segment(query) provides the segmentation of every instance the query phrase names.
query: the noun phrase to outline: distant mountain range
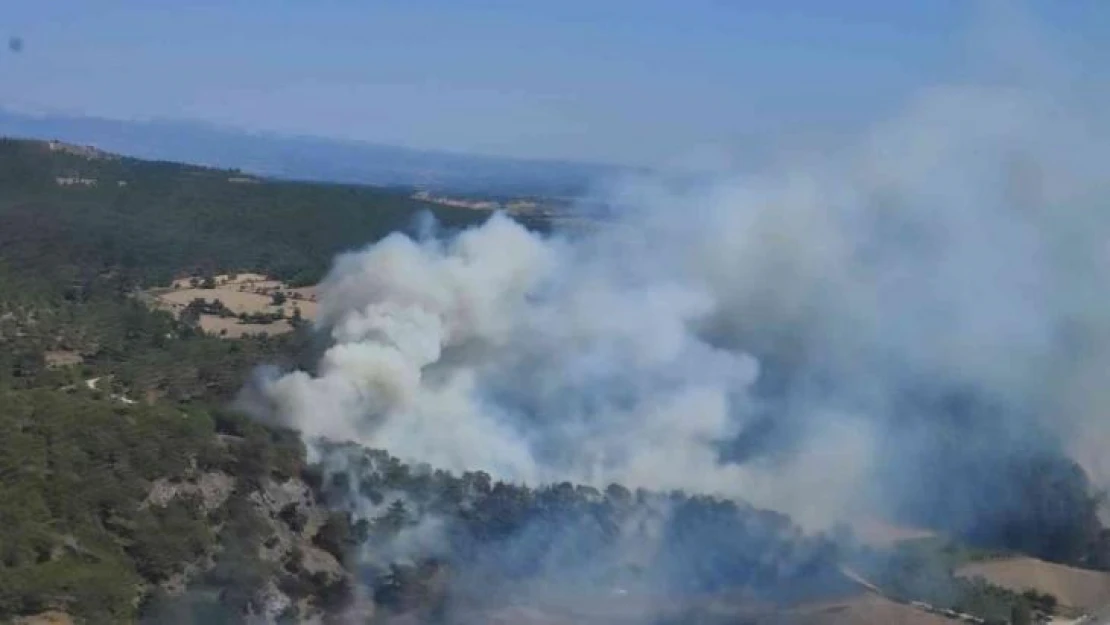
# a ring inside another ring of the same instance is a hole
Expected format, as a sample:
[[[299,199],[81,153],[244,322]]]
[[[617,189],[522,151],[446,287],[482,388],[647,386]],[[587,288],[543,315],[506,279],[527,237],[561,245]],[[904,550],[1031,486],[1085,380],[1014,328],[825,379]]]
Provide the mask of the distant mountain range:
[[[221,127],[201,122],[164,120],[132,121],[79,116],[23,114],[0,109],[0,136],[57,140],[95,146],[103,150],[146,159],[171,160],[234,169],[281,178],[405,187],[487,195],[564,197],[578,195],[596,181],[636,170],[614,166],[551,160],[530,160],[414,149],[328,138],[257,133]]]

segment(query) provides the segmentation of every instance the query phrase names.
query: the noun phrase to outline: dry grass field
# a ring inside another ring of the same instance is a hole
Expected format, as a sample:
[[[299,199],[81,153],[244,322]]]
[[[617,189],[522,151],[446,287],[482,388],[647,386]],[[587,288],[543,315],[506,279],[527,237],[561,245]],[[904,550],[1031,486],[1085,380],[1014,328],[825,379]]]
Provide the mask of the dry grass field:
[[[860,542],[871,547],[880,548],[889,548],[901,542],[933,538],[937,533],[931,530],[894,524],[872,517],[867,517],[855,520],[850,524],[853,532]]]
[[[1019,592],[1031,589],[1055,595],[1061,605],[1080,611],[1089,611],[1110,603],[1110,574],[1052,563],[1029,557],[1018,557],[976,562],[963,566],[956,571],[957,575],[968,577],[982,577],[993,584]]]
[[[805,606],[755,621],[760,625],[948,625],[960,621],[895,602],[870,593],[842,600],[817,605]]]
[[[211,285],[206,285],[201,277],[189,277],[176,279],[170,288],[154,289],[147,293],[148,300],[155,306],[179,315],[196,299],[221,302],[234,316],[222,316],[211,314],[201,314],[198,323],[206,333],[229,338],[236,338],[250,334],[279,334],[291,331],[293,327],[290,321],[298,311],[304,320],[311,321],[316,317],[318,310],[316,287],[291,288],[281,282],[260,274],[244,273],[243,274],[214,276]],[[275,314],[280,312],[284,318],[268,323],[243,322],[238,315]],[[283,294],[285,302],[274,304],[276,293]]]
[[[462,619],[466,624],[531,625],[630,625],[657,620],[661,622],[740,623],[751,625],[951,625],[961,621],[892,601],[870,593],[862,593],[844,598],[783,609],[736,604],[725,604],[699,607],[671,603],[661,599],[638,602],[622,602],[618,601],[557,607],[515,606],[491,612],[479,612]],[[389,625],[401,625],[401,620]]]
[[[74,625],[74,620],[67,613],[55,610],[52,610],[35,615],[20,617],[13,620],[14,625]]]
[[[290,332],[293,328],[289,321],[285,320],[276,321],[268,324],[241,323],[237,318],[228,318],[211,315],[202,315],[199,321],[199,325],[206,333],[227,338],[240,338],[246,335],[264,334],[273,335]]]

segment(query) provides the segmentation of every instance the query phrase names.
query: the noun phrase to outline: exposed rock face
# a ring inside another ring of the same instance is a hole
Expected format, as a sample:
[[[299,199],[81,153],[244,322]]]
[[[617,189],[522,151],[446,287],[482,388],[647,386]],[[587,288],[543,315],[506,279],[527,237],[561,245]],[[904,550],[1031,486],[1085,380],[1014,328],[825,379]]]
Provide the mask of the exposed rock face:
[[[289,520],[282,521],[286,530],[303,537],[313,537],[328,517],[328,512],[317,503],[309,486],[299,479],[291,479],[281,483],[271,480],[265,480],[261,489],[251,493],[250,498],[266,518],[280,520],[285,517],[293,521],[294,525],[303,525],[295,531],[288,526]]]
[[[293,600],[279,589],[273,580],[269,580],[265,586],[256,594],[254,601],[258,608],[258,612],[247,616],[246,621],[251,624],[264,625],[277,622],[280,617],[293,607]]]
[[[341,563],[331,554],[315,546],[311,541],[327,519],[328,512],[318,505],[309,487],[302,480],[294,479],[279,483],[269,480],[264,483],[262,489],[251,494],[250,499],[256,506],[263,517],[268,520],[272,533],[262,547],[262,558],[266,561],[280,563],[296,556],[299,567],[310,574],[321,574],[334,583],[347,575]]]
[[[313,540],[329,518],[329,511],[320,505],[309,486],[299,478],[281,481],[266,478],[246,496],[258,516],[267,525],[257,547],[259,559],[275,572],[252,597],[250,613],[243,616],[248,622],[260,625],[279,622],[307,624],[342,623],[364,623],[375,613],[372,599],[357,592],[344,598],[341,614],[328,614],[323,607],[320,594],[340,593],[353,587],[350,574],[335,556],[314,544]],[[237,485],[235,477],[223,472],[215,471],[198,474],[185,481],[161,479],[153,483],[143,506],[166,506],[178,497],[195,497],[208,513],[215,512],[232,497]],[[161,585],[163,591],[174,596],[184,593],[190,583],[212,567],[217,554],[213,553],[201,561],[191,564],[182,572]]]
[[[152,485],[144,506],[148,505],[165,506],[178,496],[195,496],[199,498],[206,511],[210,512],[218,508],[226,502],[235,485],[235,478],[226,473],[216,471],[198,474],[194,479],[187,481],[173,481],[163,478],[156,480]]]
[[[260,489],[250,494],[249,499],[269,525],[270,534],[259,549],[263,561],[271,563],[295,578],[310,580],[311,584],[318,589],[348,588],[352,586],[349,573],[334,555],[316,546],[312,541],[328,518],[328,511],[320,506],[309,486],[299,479],[292,479],[282,482],[267,480],[263,482]],[[292,597],[271,579],[255,601],[261,607],[255,617],[259,623],[273,623],[280,617],[304,624],[325,623],[325,611],[306,598]],[[361,605],[363,614],[369,604],[369,615],[373,610],[373,603],[355,601],[344,611],[345,615],[352,612]],[[360,619],[349,622],[365,622],[365,616]],[[328,617],[326,622],[334,622],[334,618]]]

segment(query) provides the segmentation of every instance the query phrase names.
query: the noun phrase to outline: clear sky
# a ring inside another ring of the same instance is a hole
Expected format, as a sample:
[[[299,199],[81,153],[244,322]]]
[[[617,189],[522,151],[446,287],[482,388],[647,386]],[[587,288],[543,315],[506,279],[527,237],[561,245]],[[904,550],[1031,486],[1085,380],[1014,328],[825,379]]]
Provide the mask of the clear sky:
[[[916,88],[964,72],[977,36],[982,35],[981,2],[960,0],[4,0],[0,3],[0,36],[19,35],[25,46],[19,54],[0,47],[0,107],[24,111],[52,111],[118,118],[163,118],[201,120],[248,129],[349,138],[399,145],[531,157],[549,157],[653,165],[700,154],[741,153],[749,146],[851,128],[894,108]],[[1110,58],[1110,0],[1031,0],[1025,4],[1045,34],[1085,71]]]

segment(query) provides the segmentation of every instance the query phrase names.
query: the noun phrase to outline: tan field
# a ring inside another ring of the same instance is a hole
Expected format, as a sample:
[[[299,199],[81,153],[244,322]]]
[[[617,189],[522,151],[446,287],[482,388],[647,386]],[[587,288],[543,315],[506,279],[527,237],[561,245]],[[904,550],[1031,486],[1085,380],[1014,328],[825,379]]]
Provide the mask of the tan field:
[[[306,301],[316,303],[318,296],[318,287],[314,286],[309,286],[307,287],[302,287],[285,289],[295,300],[299,295],[300,301]]]
[[[256,324],[242,323],[234,318],[227,318],[210,315],[202,315],[199,321],[199,325],[206,333],[228,338],[240,338],[246,335],[266,334],[271,335],[286,333],[293,330],[291,324],[285,320],[278,321],[268,324]]]
[[[1019,592],[1031,589],[1049,593],[1056,596],[1061,605],[1083,611],[1091,610],[1110,603],[1110,574],[1052,563],[1029,557],[1018,557],[971,563],[958,569],[955,574],[966,577],[981,577],[994,584]]]
[[[158,293],[157,298],[174,310],[182,309],[195,299],[199,298],[209,301],[219,299],[228,308],[236,314],[243,313],[274,312],[282,309],[287,316],[291,316],[296,308],[300,309],[303,317],[310,320],[316,317],[318,306],[317,302],[306,299],[297,300],[290,296],[282,306],[273,306],[271,295],[223,287],[212,289],[186,288]],[[286,289],[277,289],[284,293]]]
[[[925,539],[935,537],[936,533],[931,530],[893,524],[874,518],[868,517],[851,522],[851,527],[858,540],[865,545],[878,548],[888,548],[902,542]]]
[[[16,625],[73,625],[74,621],[67,613],[55,610],[52,610],[35,615],[18,617],[12,621]]]
[[[812,606],[806,606],[755,621],[761,625],[950,625],[960,621],[895,602],[873,594],[863,594],[849,599]]]
[[[785,609],[777,609],[752,605],[711,605],[700,609],[661,600],[637,604],[577,605],[559,608],[515,606],[491,612],[478,612],[461,620],[467,624],[530,625],[613,625],[641,623],[657,619],[667,622],[681,622],[684,618],[694,622],[719,623],[748,623],[754,625],[951,625],[962,621],[926,611],[910,605],[901,604],[870,593],[863,593],[844,598]],[[389,623],[399,625],[403,622],[397,620]]]
[[[159,299],[175,308],[183,308],[196,298],[201,298],[207,300],[219,299],[230,309],[237,314],[243,312],[269,312],[277,307],[271,308],[271,300],[269,296],[223,288],[210,289],[190,288],[183,288],[159,294]]]
[[[212,277],[216,287],[209,289],[193,286],[202,283],[199,277],[176,278],[170,288],[155,289],[148,292],[147,296],[153,305],[178,315],[193,301],[199,298],[209,302],[218,300],[235,315],[282,312],[285,319],[268,324],[242,323],[236,318],[202,314],[199,320],[200,327],[208,333],[229,338],[236,338],[250,334],[279,334],[291,331],[293,327],[288,320],[299,310],[302,318],[309,322],[315,319],[318,311],[316,287],[289,288],[282,282],[260,274],[244,273],[232,276],[220,275]],[[287,299],[280,307],[273,304],[273,295],[276,291],[285,294]]]
[[[217,286],[230,285],[242,285],[249,284],[258,286],[265,285],[280,285],[280,282],[273,280],[267,276],[261,274],[251,273],[242,273],[233,275],[223,274],[213,276],[215,282]],[[202,279],[198,276],[191,276],[175,279],[172,283],[172,288],[187,288],[193,285],[194,281],[198,282]]]
[[[52,350],[44,353],[44,359],[47,366],[52,368],[59,367],[66,367],[83,363],[83,357],[77,352],[66,350]]]

